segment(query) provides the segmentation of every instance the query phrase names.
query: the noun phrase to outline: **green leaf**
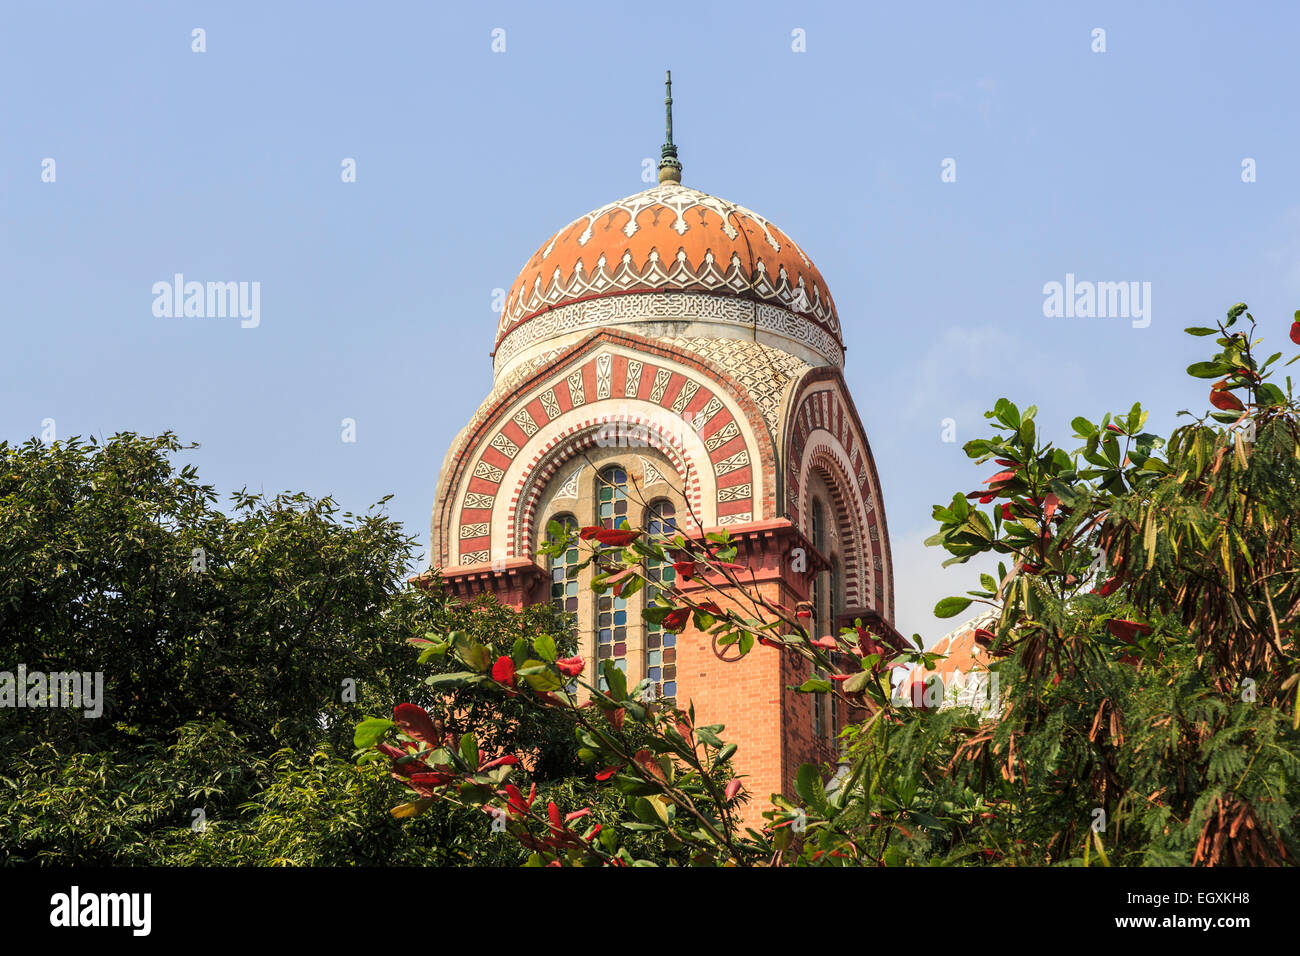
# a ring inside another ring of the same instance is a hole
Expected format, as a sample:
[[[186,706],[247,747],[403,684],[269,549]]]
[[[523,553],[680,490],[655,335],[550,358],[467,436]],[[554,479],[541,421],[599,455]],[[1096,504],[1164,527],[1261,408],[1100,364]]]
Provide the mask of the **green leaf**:
[[[1071,424],[1077,436],[1086,439],[1097,433],[1098,428],[1085,418],[1080,416],[1073,419]]]
[[[942,599],[936,605],[934,611],[935,616],[939,618],[950,618],[960,613],[968,608],[972,602],[970,598],[955,596]]]
[[[1231,366],[1222,362],[1197,362],[1187,367],[1187,374],[1199,378],[1219,378],[1231,372]]]
[[[1218,329],[1205,327],[1190,327],[1183,330],[1188,334],[1195,336],[1203,336],[1217,334]]]
[[[699,727],[695,728],[695,735],[699,740],[708,745],[719,749],[724,746],[724,742],[717,736],[714,725]]]
[[[818,768],[815,764],[807,763],[800,766],[796,776],[795,787],[798,794],[805,804],[819,810],[825,807],[825,795]]]
[[[626,675],[609,659],[602,662],[602,671],[609,689],[607,694],[616,701],[624,701],[627,697],[627,690]]]
[[[535,639],[533,646],[535,651],[540,658],[547,662],[554,662],[557,658],[557,652],[554,640],[549,634],[543,634]]]
[[[564,685],[559,674],[547,664],[538,660],[528,660],[517,669],[518,676],[522,676],[533,690],[540,692],[549,692],[557,690]]]
[[[810,678],[802,684],[798,686],[797,691],[805,693],[827,693],[831,691],[833,685],[829,680],[818,678]]]
[[[478,683],[483,679],[480,675],[473,672],[462,671],[445,674],[439,674],[431,676],[425,679],[425,684],[431,687],[439,689],[452,689]]]
[[[368,718],[357,725],[354,735],[354,746],[359,749],[366,749],[372,747],[387,734],[390,729],[396,726],[392,720],[380,718]]]
[[[460,738],[459,745],[459,751],[462,758],[469,766],[471,770],[476,771],[478,768],[478,746],[476,738],[473,733],[466,733]]]

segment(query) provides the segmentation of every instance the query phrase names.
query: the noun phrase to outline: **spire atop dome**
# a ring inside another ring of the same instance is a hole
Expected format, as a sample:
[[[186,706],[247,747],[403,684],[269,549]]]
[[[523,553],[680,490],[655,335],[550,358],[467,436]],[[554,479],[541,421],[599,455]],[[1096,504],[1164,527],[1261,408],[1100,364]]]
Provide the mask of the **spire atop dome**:
[[[666,141],[661,150],[661,160],[658,166],[658,179],[660,183],[671,182],[680,183],[682,166],[677,157],[677,149],[673,142],[672,129],[672,115],[671,70],[666,72]]]

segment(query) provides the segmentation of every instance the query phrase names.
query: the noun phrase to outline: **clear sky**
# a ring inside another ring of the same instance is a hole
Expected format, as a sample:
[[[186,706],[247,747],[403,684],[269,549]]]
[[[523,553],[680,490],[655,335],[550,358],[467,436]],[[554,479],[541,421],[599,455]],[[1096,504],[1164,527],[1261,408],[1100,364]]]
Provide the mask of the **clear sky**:
[[[923,547],[933,504],[975,487],[988,470],[970,466],[959,445],[987,428],[981,413],[1000,396],[1040,407],[1040,423],[1070,449],[1069,419],[1148,404],[1155,430],[1169,430],[1178,408],[1204,408],[1206,385],[1182,373],[1206,345],[1181,333],[1245,299],[1279,350],[1300,297],[1300,125],[1296,117],[1298,7],[1283,3],[600,3],[3,3],[0,39],[0,437],[18,442],[54,420],[57,437],[171,429],[203,447],[187,456],[219,489],[305,490],[358,510],[392,492],[390,511],[425,542],[438,471],[448,444],[491,387],[492,300],[549,234],[589,209],[642,188],[642,164],[663,142],[662,71],[671,67],[684,183],[758,210],[794,237],[818,264],[835,297],[848,347],[846,375],[876,455],[892,539],[901,631],[936,636],[951,626],[930,616],[936,599],[975,585],[972,568],[938,571],[944,553]],[[260,320],[155,317],[153,285],[181,272],[190,280],[260,282]],[[1149,327],[1123,318],[1045,318],[1043,285],[1081,280],[1151,283]],[[356,443],[341,441],[341,419],[356,420]],[[356,160],[356,183],[341,182],[343,159]],[[943,419],[954,419],[957,443],[942,441]],[[194,28],[205,30],[206,53],[192,52]],[[1257,182],[1242,182],[1245,158],[1254,159]],[[492,52],[495,28],[505,30],[505,52]],[[956,182],[941,181],[947,158],[955,160]],[[1105,29],[1105,52],[1093,52],[1095,28]]]

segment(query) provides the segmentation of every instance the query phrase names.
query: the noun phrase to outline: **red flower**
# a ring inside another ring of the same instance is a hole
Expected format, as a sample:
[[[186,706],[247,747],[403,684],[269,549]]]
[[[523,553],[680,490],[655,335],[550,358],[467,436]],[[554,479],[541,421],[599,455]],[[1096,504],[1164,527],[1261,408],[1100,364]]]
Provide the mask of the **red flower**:
[[[681,561],[673,563],[673,567],[678,577],[685,581],[691,581],[696,573],[696,561]]]
[[[690,618],[690,608],[674,608],[667,613],[662,621],[662,627],[666,630],[673,633],[679,633],[683,630]]]
[[[595,539],[602,544],[620,547],[625,547],[641,535],[640,531],[617,529],[610,529],[600,528],[594,535]]]
[[[493,666],[491,673],[492,678],[496,681],[509,686],[513,686],[516,676],[515,667],[512,660],[509,656],[500,656]]]
[[[557,667],[564,676],[571,677],[576,677],[581,674],[585,666],[585,662],[582,656],[575,656],[568,658],[560,658],[555,661]]]
[[[1133,644],[1139,636],[1144,636],[1150,634],[1153,626],[1144,623],[1119,619],[1107,620],[1107,627],[1111,634],[1126,644]]]

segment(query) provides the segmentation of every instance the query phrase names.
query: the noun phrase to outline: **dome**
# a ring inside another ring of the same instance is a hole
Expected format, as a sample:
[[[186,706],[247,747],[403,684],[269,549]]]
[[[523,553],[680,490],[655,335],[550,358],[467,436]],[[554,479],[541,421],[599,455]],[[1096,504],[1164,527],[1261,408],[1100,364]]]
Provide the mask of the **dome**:
[[[843,365],[843,344],[834,304],[823,276],[800,246],[779,228],[755,212],[715,196],[670,181],[603,206],[573,221],[550,237],[525,264],[505,299],[494,349],[498,370],[522,349],[532,350],[590,323],[554,313],[569,306],[642,293],[691,293],[730,300],[733,307],[754,303],[750,308],[733,308],[731,318],[715,302],[708,318],[735,326],[735,333],[764,331],[802,344],[831,365]],[[661,299],[628,304],[619,314],[600,317],[601,326],[673,317],[695,322],[702,306],[677,296],[670,305]]]

